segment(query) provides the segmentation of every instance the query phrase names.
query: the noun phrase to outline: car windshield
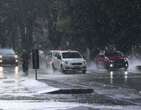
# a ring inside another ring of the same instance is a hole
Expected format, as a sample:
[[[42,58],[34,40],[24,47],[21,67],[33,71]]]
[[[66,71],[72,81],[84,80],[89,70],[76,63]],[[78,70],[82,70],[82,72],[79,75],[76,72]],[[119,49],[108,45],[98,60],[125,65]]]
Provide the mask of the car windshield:
[[[63,58],[82,58],[80,54],[77,52],[66,52],[62,54],[63,56]]]
[[[11,49],[0,49],[0,54],[3,55],[14,55],[16,53]]]
[[[115,56],[119,56],[122,57],[124,55],[120,52],[112,52],[110,53],[106,53],[105,55],[109,57]]]

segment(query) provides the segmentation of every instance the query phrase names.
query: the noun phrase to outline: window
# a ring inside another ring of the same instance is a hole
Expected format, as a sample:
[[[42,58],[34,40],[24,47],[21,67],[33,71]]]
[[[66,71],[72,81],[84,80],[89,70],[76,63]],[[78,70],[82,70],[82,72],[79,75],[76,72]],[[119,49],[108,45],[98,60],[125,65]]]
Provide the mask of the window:
[[[62,53],[64,59],[65,58],[82,58],[80,54],[77,52],[64,52],[66,53]]]
[[[122,56],[124,55],[120,52],[110,52],[112,53],[109,52],[104,55],[109,56]]]

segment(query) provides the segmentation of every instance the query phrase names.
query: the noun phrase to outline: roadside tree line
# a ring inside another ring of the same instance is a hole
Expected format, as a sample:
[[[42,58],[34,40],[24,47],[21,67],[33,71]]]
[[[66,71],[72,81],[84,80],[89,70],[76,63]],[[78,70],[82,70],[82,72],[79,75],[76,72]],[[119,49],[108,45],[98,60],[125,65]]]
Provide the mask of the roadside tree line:
[[[141,2],[138,0],[129,1],[131,0],[0,0],[0,43],[1,47],[11,47],[15,49],[20,52],[24,49],[29,53],[34,48],[39,48],[43,50],[68,48],[71,49],[77,49],[85,53],[87,49],[91,54],[92,58],[97,52],[98,48],[103,48],[108,45],[115,45],[119,49],[125,52],[130,52],[132,46],[135,45],[141,41],[141,31],[140,18]]]

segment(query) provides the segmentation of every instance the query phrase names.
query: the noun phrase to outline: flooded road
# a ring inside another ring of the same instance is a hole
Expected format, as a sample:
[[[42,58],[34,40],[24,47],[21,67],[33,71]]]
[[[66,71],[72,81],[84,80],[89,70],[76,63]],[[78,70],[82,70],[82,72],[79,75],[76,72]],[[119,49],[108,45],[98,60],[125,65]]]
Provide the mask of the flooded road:
[[[14,79],[19,80],[21,73],[21,71],[19,71],[19,67],[17,66],[13,67],[0,67],[0,79],[10,78],[11,80],[11,78]]]
[[[116,86],[129,88],[134,89],[138,91],[141,91],[141,85],[140,87],[141,83],[141,73],[125,72],[111,71],[113,72],[107,72],[100,74],[98,75],[100,76],[96,76],[98,77],[93,80],[106,84],[110,84]]]
[[[1,76],[0,83],[0,100],[12,100],[32,100],[33,104],[37,99],[41,102],[44,100],[49,101],[74,103],[89,104],[96,104],[113,105],[111,106],[120,105],[120,106],[127,105],[125,106],[135,105],[140,106],[141,104],[141,97],[139,92],[141,89],[140,85],[141,81],[141,77],[140,73],[130,73],[124,72],[126,73],[118,72],[104,72],[106,71],[100,72],[96,71],[92,72],[88,72],[85,74],[78,73],[66,74],[55,72],[51,73],[44,70],[42,70],[38,71],[38,80],[34,80],[34,70],[30,70],[29,72],[30,78],[22,75],[23,74],[20,68],[18,67],[11,68],[7,67],[2,68],[1,66],[0,71],[0,78]],[[47,92],[50,91],[67,91],[68,94],[64,94],[64,92],[60,93],[56,92],[55,94],[51,94]],[[93,92],[90,93],[86,92],[87,93],[83,92],[82,91],[88,89],[93,89]],[[77,90],[81,91],[80,93],[75,93],[76,89]]]
[[[55,73],[46,73],[42,71],[38,73],[39,79],[41,78],[42,80],[42,75],[48,75],[46,76],[50,79],[54,79],[57,78],[64,80],[71,78],[72,78],[72,82],[73,80],[77,80],[81,83],[80,84],[83,82],[88,82],[87,85],[88,86],[89,86],[89,82],[94,82],[92,81],[99,82],[104,84],[108,84],[110,85],[122,87],[134,89],[138,91],[141,91],[141,73],[126,72],[120,71],[113,71],[109,72],[105,71],[99,71],[89,72],[86,74],[71,74]],[[0,67],[0,79],[13,79],[18,81],[19,80],[23,78],[23,73],[19,67],[17,66],[13,67]],[[33,77],[32,78],[34,79],[34,71],[32,71],[33,73],[29,73],[30,75],[32,74]],[[44,73],[46,74],[43,74]]]

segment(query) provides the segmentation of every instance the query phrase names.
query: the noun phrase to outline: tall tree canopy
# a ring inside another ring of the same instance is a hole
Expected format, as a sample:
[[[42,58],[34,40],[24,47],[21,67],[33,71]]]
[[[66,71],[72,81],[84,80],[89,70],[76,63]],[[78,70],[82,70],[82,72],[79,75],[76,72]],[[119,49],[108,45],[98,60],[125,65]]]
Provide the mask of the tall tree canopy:
[[[88,48],[92,51],[96,50],[96,48],[102,48],[107,45],[112,44],[116,45],[119,49],[124,50],[130,50],[131,46],[141,42],[141,36],[140,38],[141,33],[140,28],[141,30],[141,1],[137,0],[78,0],[0,0],[0,43],[1,47],[5,47],[7,46],[15,48],[23,48],[28,50],[29,52],[32,48],[36,47],[44,49],[50,48],[54,48],[54,49],[62,47],[73,48],[79,48],[80,50],[84,50]]]

